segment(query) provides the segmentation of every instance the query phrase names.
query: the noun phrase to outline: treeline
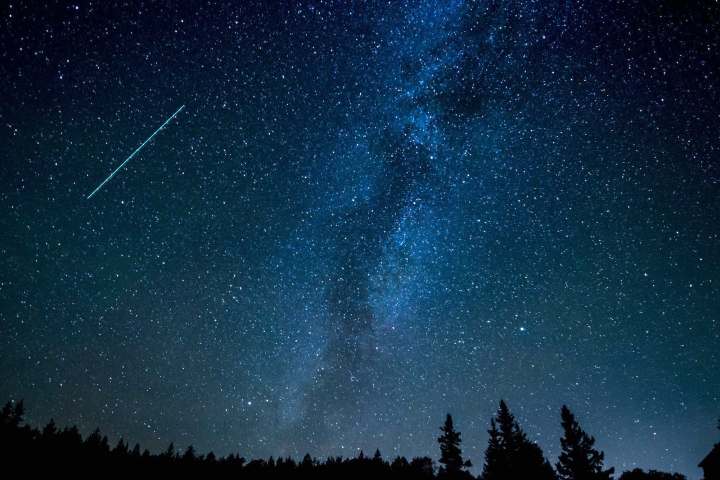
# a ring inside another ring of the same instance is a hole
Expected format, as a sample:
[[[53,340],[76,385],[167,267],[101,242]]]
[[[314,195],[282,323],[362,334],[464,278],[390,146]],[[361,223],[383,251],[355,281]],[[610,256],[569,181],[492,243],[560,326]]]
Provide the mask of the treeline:
[[[136,444],[132,447],[122,438],[112,448],[107,438],[97,429],[84,439],[76,426],[59,429],[52,420],[41,431],[25,423],[23,402],[8,402],[0,413],[0,460],[4,468],[18,468],[27,473],[47,469],[57,472],[77,472],[111,475],[123,472],[153,473],[248,479],[263,478],[325,479],[348,478],[389,478],[405,480],[475,480],[469,470],[472,465],[462,454],[460,432],[455,428],[451,415],[447,415],[438,440],[440,451],[438,466],[430,457],[384,459],[377,450],[372,457],[361,453],[355,458],[330,457],[322,461],[307,455],[299,462],[289,457],[247,460],[236,454],[219,457],[212,453],[198,454],[192,446],[180,453],[171,442],[165,452],[154,454]],[[479,480],[613,480],[614,469],[603,467],[604,454],[594,447],[595,439],[582,430],[571,411],[564,405],[561,410],[561,423],[564,431],[559,458],[553,467],[536,443],[530,441],[505,403],[501,401],[497,413],[490,423],[489,439]],[[683,475],[637,469],[620,475],[619,480],[685,480]]]

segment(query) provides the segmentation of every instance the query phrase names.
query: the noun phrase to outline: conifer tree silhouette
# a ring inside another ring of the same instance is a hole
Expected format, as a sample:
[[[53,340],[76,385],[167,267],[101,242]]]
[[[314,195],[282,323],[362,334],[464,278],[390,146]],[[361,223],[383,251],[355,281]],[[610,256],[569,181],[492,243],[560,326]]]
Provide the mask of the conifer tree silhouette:
[[[116,446],[113,450],[112,453],[117,456],[124,456],[128,454],[128,446],[127,444],[121,436]]]
[[[177,453],[173,442],[170,442],[170,443],[165,451],[165,452],[161,455],[167,459],[173,459],[176,457],[176,453]]]
[[[438,439],[440,446],[441,456],[439,462],[444,466],[440,468],[439,475],[454,478],[462,477],[466,473],[465,468],[472,466],[471,462],[463,460],[460,446],[461,440],[461,436],[460,432],[456,431],[453,424],[452,416],[447,414],[445,423],[441,428],[442,434]]]
[[[355,458],[329,457],[322,462],[307,454],[300,463],[289,457],[247,460],[235,453],[220,458],[210,451],[207,455],[198,454],[191,445],[181,455],[172,442],[163,453],[154,454],[136,444],[131,451],[125,438],[120,438],[114,448],[109,447],[107,438],[98,428],[84,439],[76,426],[59,429],[52,420],[41,430],[24,423],[24,403],[10,402],[0,409],[0,472],[31,471],[40,465],[81,474],[124,476],[138,474],[165,477],[220,478],[254,480],[273,478],[332,480],[339,478],[368,478],[374,480],[470,480],[473,476],[465,469],[471,465],[462,458],[460,435],[453,425],[452,417],[448,415],[439,438],[442,468],[436,474],[433,460],[428,457],[416,457],[411,460],[398,456],[391,463],[383,460],[378,449],[371,458],[362,453]],[[501,402],[497,415],[490,422],[489,439],[481,480],[554,480],[554,472],[537,445],[529,440],[505,404]],[[561,480],[609,480],[608,471],[602,471],[602,453],[594,451],[592,438],[583,432],[568,409],[563,408],[563,426],[566,431],[562,444],[563,450],[558,469],[564,472]],[[622,474],[619,480],[686,480],[681,474],[636,469]],[[577,473],[586,460],[595,467],[590,470],[601,475],[587,477]],[[716,477],[711,473],[705,479],[710,480]],[[577,452],[585,452],[585,458]]]
[[[191,445],[189,445],[183,455],[182,458],[185,462],[192,462],[196,459],[196,455],[195,448]]]
[[[599,451],[594,448],[595,439],[582,430],[574,416],[567,406],[563,405],[561,409],[561,422],[564,434],[561,440],[561,452],[556,467],[558,475],[561,480],[611,480],[614,472],[614,468],[603,470],[604,453]]]
[[[25,412],[23,399],[18,402],[7,402],[0,413],[0,423],[3,427],[14,428],[19,427],[23,420],[23,417]]]
[[[654,470],[650,470],[646,472],[639,468],[633,470],[624,472],[619,478],[619,480],[687,480],[683,474],[665,472]]]
[[[301,471],[308,472],[310,472],[313,468],[315,464],[315,462],[309,453],[306,453],[302,461],[299,466]]]
[[[414,478],[423,479],[429,479],[434,478],[434,463],[432,459],[426,456],[422,457],[414,457],[410,462],[410,469],[412,474]]]
[[[51,439],[57,435],[57,428],[53,418],[51,418],[48,424],[43,428],[42,435],[43,439],[47,440]]]
[[[491,421],[490,437],[485,456],[485,462],[482,475],[482,480],[513,480],[527,478],[538,480],[555,480],[556,476],[551,464],[545,459],[541,449],[537,444],[529,440],[511,413],[505,402],[501,400],[495,419]]]
[[[102,435],[98,427],[86,438],[84,443],[85,447],[91,454],[99,456],[109,452],[109,448],[108,441],[107,437]]]
[[[494,480],[508,478],[507,468],[508,464],[502,442],[500,433],[494,418],[491,421],[491,427],[488,431],[489,437],[488,446],[485,452],[485,459],[482,476],[483,480]]]

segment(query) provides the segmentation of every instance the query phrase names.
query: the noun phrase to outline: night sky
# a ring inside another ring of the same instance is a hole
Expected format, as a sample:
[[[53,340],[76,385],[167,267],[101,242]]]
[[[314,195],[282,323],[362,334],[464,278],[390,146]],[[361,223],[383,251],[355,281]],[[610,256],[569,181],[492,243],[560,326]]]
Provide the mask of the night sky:
[[[246,457],[356,455],[358,451],[439,457],[436,439],[446,411],[453,413],[468,458],[481,466],[490,418],[502,397],[554,463],[559,449],[561,404],[567,403],[618,471],[642,466],[700,476],[697,464],[717,439],[720,391],[720,8],[716,0],[651,2],[504,1],[266,2],[1,2],[0,21],[0,401],[25,398],[29,423],[77,424],[85,434],[98,425],[115,442],[120,436],[158,452],[170,443],[223,454],[237,451]],[[86,196],[181,105],[186,107],[90,200]]]

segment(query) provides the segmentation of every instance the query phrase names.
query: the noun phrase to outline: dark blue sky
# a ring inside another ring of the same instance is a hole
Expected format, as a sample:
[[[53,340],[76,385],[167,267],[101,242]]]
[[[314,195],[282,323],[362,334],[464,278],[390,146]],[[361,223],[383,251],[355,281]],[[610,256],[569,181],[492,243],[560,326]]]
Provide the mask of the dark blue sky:
[[[7,2],[0,6],[0,180],[0,398],[25,399],[32,422],[76,423],[86,432],[95,427],[158,451],[169,443],[254,456],[354,454],[379,447],[384,455],[437,455],[435,438],[447,410],[454,414],[469,459],[480,466],[490,417],[503,397],[553,462],[559,449],[559,406],[567,403],[619,472],[636,466],[680,471],[697,479],[697,464],[717,438],[716,423],[720,410],[720,152],[719,8],[714,2],[420,1],[418,2],[122,2],[75,3]],[[183,103],[187,107],[90,200],[85,197]]]

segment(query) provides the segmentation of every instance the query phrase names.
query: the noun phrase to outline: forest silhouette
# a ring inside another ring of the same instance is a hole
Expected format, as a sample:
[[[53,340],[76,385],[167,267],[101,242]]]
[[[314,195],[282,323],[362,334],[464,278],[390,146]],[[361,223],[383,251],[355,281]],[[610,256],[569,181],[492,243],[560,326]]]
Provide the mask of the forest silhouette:
[[[98,428],[84,438],[76,426],[60,428],[52,420],[40,430],[24,422],[24,403],[20,402],[7,402],[0,413],[0,456],[4,472],[43,470],[58,472],[106,475],[134,472],[244,479],[275,478],[314,479],[359,478],[413,480],[525,480],[610,480],[614,478],[614,469],[603,466],[604,454],[595,448],[595,439],[584,431],[567,406],[561,406],[562,437],[560,441],[561,453],[553,466],[538,445],[529,439],[504,401],[500,401],[496,415],[490,421],[489,438],[480,473],[477,477],[470,472],[471,461],[463,457],[461,434],[455,427],[452,416],[448,414],[437,438],[440,454],[437,464],[429,457],[384,459],[378,449],[371,457],[361,452],[355,458],[329,457],[322,461],[307,454],[300,461],[287,457],[248,460],[237,454],[218,457],[212,452],[200,454],[191,446],[180,452],[172,442],[164,452],[154,454],[136,444],[132,448],[122,437],[113,448]],[[684,480],[683,474],[636,469],[621,474],[618,480]],[[706,475],[705,480],[717,480],[714,475]]]

